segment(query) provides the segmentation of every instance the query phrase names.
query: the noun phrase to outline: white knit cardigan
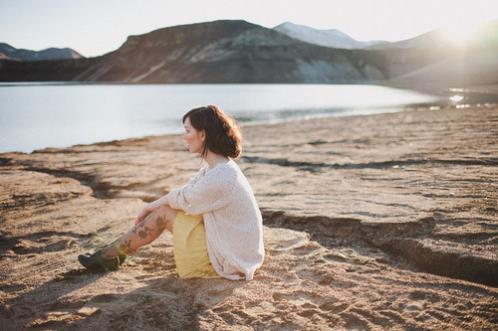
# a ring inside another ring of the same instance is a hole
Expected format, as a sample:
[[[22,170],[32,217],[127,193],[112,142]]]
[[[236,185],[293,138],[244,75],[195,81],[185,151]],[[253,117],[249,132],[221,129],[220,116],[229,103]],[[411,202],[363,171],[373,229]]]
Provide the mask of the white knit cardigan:
[[[213,169],[209,169],[206,163],[195,175],[190,178],[187,184],[179,188],[173,189],[166,195],[167,202],[173,209],[180,209],[191,215],[203,215],[206,234],[206,242],[209,258],[216,272],[222,277],[233,280],[241,279],[252,280],[256,269],[262,265],[265,254],[262,225],[262,216],[257,204],[253,191],[247,179],[235,161],[230,158],[228,162],[216,165]]]

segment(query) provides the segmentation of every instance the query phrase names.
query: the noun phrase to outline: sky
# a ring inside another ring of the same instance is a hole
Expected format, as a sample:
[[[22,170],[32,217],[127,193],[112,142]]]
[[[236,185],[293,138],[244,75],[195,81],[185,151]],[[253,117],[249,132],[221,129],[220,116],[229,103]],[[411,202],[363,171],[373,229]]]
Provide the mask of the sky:
[[[177,25],[211,21],[221,19],[241,19],[270,28],[287,21],[320,29],[338,29],[360,41],[376,40],[397,41],[411,38],[437,28],[452,27],[466,28],[482,22],[498,19],[498,0],[315,0],[298,1],[288,0],[173,0],[0,0],[0,42],[5,42],[17,48],[39,50],[51,47],[71,47],[86,57],[99,55],[115,50],[123,44],[127,36],[146,33],[156,29]]]

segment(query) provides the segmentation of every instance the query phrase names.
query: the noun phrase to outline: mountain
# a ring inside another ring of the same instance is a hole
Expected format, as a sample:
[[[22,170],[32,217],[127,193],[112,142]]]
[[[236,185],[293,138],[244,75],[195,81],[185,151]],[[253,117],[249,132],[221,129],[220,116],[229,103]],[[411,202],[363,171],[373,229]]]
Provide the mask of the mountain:
[[[220,20],[216,21],[184,25],[159,29],[142,35],[130,36],[119,49],[96,58],[56,61],[49,63],[16,63],[0,60],[0,80],[58,80],[70,76],[71,80],[82,81],[149,83],[357,83],[372,82],[385,79],[383,62],[376,51],[336,49],[314,45],[296,40],[274,30],[240,20]]]
[[[433,93],[452,87],[462,87],[498,83],[498,20],[481,25],[478,35],[464,47],[455,44],[443,30],[435,30],[407,40],[391,43],[378,44],[362,49],[349,49],[320,46],[293,38],[274,29],[270,29],[241,20],[221,20],[163,28],[145,34],[129,36],[120,48],[99,57],[44,61],[20,61],[0,58],[0,81],[75,81],[98,82],[161,83],[345,83],[358,84],[371,83],[429,91]]]
[[[71,59],[82,58],[83,56],[74,50],[70,48],[49,48],[39,51],[35,51],[23,49],[18,49],[6,43],[0,43],[0,59],[6,59],[22,61],[35,61],[48,60]]]
[[[339,30],[334,29],[324,30],[315,29],[307,26],[295,24],[291,22],[285,22],[273,28],[274,30],[293,38],[305,42],[317,45],[336,48],[351,49],[361,49],[386,43],[382,41],[374,41],[362,42],[356,40]]]

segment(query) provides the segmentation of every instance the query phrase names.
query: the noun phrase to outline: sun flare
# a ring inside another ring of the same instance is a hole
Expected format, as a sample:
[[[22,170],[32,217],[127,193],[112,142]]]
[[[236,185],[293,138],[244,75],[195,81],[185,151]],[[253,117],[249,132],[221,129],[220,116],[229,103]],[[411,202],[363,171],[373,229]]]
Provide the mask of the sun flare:
[[[470,24],[461,24],[457,25],[449,26],[444,29],[444,32],[447,38],[457,46],[462,47],[468,46],[471,41],[476,37],[477,33],[477,24]]]

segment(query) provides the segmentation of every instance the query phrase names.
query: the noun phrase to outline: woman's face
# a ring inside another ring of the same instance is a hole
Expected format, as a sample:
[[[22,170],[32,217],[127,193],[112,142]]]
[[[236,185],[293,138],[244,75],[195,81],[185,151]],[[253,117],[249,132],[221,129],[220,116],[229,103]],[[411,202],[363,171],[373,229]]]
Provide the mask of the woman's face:
[[[191,125],[189,117],[187,117],[184,123],[185,133],[183,137],[187,146],[188,150],[192,153],[202,153],[204,143],[205,135],[204,130],[200,131],[197,130]]]

